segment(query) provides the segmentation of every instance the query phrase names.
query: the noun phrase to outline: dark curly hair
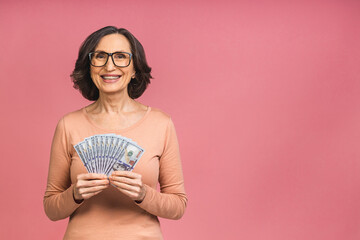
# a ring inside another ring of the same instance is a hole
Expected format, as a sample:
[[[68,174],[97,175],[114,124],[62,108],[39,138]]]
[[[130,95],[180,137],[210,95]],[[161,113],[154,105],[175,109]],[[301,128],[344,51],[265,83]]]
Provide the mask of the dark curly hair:
[[[84,97],[89,100],[94,101],[99,98],[99,91],[93,82],[90,75],[90,62],[88,54],[94,51],[99,42],[104,36],[112,34],[120,34],[126,37],[130,44],[134,68],[136,73],[134,78],[132,78],[128,86],[128,94],[133,99],[139,98],[146,89],[152,77],[151,74],[151,69],[147,63],[144,50],[141,44],[129,31],[123,28],[117,28],[113,26],[107,26],[96,31],[87,37],[80,47],[78,57],[75,66],[75,68],[70,76],[72,79],[74,88],[79,90]]]

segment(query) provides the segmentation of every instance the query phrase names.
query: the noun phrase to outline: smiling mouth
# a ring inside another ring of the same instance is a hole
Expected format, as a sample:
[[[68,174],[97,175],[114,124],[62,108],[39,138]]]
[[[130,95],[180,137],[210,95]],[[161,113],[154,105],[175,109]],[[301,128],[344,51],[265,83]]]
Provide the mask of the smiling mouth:
[[[112,76],[108,75],[102,75],[101,78],[105,80],[116,80],[120,78],[122,76],[120,75],[110,75]]]

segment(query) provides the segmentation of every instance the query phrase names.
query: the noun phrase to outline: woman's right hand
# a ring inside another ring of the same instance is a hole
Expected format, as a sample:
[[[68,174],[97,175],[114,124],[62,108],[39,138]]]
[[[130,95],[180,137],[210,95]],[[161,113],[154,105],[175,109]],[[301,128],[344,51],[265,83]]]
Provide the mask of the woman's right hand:
[[[99,193],[105,189],[109,186],[109,181],[106,175],[102,174],[94,173],[86,173],[82,174],[77,175],[77,181],[74,187],[74,199],[77,203],[83,200],[88,199]]]

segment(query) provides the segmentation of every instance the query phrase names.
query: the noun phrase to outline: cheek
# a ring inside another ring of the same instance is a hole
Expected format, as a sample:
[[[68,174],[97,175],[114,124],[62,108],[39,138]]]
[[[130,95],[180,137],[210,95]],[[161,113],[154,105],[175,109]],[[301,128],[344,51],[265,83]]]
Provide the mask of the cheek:
[[[90,69],[90,76],[93,82],[96,84],[97,80],[98,82],[99,76],[98,71],[96,71],[92,69]]]
[[[132,65],[129,71],[130,78],[131,77],[135,77],[135,70],[133,66]]]

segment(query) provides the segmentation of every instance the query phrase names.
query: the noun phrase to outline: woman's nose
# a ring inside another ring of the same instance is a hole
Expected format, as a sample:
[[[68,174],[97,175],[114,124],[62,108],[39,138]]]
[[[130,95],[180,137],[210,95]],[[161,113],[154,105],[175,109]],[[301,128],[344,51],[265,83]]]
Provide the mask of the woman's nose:
[[[105,66],[105,67],[107,71],[111,71],[116,69],[116,67],[113,62],[111,56],[109,56],[109,58]]]

